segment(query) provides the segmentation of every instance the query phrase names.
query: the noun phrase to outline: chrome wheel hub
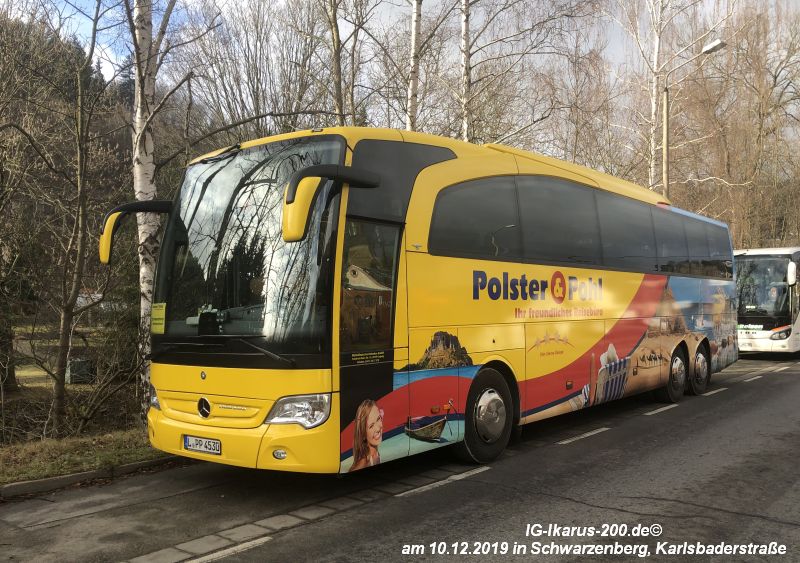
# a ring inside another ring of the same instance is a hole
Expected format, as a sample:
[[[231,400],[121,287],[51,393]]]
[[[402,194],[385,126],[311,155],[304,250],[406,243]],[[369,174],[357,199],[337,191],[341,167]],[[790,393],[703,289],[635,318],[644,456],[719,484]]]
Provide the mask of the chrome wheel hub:
[[[492,443],[498,440],[502,436],[506,421],[506,408],[502,396],[495,390],[490,388],[484,390],[477,400],[474,415],[475,425],[478,436],[486,443]]]
[[[674,389],[679,390],[684,387],[686,378],[686,367],[680,356],[676,356],[672,359],[671,366],[671,378]]]
[[[695,360],[695,381],[701,385],[706,379],[708,374],[708,364],[705,355],[701,353],[697,353]]]

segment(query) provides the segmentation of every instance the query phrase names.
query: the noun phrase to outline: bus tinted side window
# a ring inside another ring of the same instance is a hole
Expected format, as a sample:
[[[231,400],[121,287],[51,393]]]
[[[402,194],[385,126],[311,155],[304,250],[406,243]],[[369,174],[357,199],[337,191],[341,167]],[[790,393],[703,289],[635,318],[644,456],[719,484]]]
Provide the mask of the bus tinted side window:
[[[651,210],[649,206],[628,198],[598,191],[597,195],[602,241],[603,263],[607,266],[625,270],[645,272],[658,272],[658,264]]]
[[[544,176],[521,176],[517,178],[520,207],[520,214],[523,219],[523,245],[526,262],[563,262],[579,264],[600,264],[600,236],[594,190],[565,180]]]
[[[515,184],[513,178],[499,177],[470,181],[446,188],[439,193],[435,204],[429,239],[429,251],[434,254],[514,261],[521,259],[521,241]]]
[[[732,252],[729,234],[728,230],[722,227],[708,223],[706,226],[706,231],[708,236],[710,253],[710,260],[715,273],[713,275],[727,279],[733,278],[732,265]]]
[[[690,273],[695,275],[712,276],[716,276],[717,272],[711,267],[711,260],[705,222],[689,217],[683,217],[691,262]]]
[[[655,230],[660,271],[664,273],[677,273],[686,274],[690,273],[688,249],[683,219],[681,215],[673,212],[656,208],[652,210]]]

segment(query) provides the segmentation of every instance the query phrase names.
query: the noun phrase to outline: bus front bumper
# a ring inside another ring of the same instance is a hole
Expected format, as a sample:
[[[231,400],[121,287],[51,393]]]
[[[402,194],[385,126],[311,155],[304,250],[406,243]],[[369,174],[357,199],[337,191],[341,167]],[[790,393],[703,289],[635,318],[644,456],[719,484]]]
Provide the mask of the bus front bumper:
[[[159,410],[151,408],[148,413],[148,436],[152,446],[170,454],[240,467],[311,473],[339,473],[339,421],[332,416],[320,426],[312,429],[306,429],[297,424],[266,424],[249,429],[226,428],[187,423],[168,418]],[[221,446],[219,455],[187,450],[184,446],[184,436],[219,440]],[[338,394],[334,394],[332,413],[338,413]],[[277,455],[276,451],[285,451],[285,457]]]
[[[769,331],[750,331],[744,334],[740,331],[737,336],[738,346],[740,352],[792,352],[800,348],[800,333],[792,333],[787,339],[777,340],[773,340],[769,337],[773,334]]]

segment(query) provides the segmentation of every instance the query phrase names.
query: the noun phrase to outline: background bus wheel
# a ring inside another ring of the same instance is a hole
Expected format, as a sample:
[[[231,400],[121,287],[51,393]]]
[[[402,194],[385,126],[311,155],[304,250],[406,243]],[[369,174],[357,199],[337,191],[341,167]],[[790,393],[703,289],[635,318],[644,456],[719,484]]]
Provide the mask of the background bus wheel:
[[[670,361],[669,376],[666,386],[658,390],[656,394],[659,400],[666,402],[675,403],[679,402],[683,396],[686,385],[687,375],[687,362],[684,350],[679,347],[674,351]]]
[[[710,363],[708,357],[708,353],[702,344],[697,350],[695,357],[694,368],[691,375],[688,379],[688,391],[694,395],[699,395],[705,392],[710,379]]]
[[[470,462],[487,463],[497,458],[508,444],[512,428],[513,416],[511,395],[505,380],[500,373],[492,369],[483,369],[476,376],[469,391],[465,413],[464,441],[456,445],[456,452],[460,458]]]

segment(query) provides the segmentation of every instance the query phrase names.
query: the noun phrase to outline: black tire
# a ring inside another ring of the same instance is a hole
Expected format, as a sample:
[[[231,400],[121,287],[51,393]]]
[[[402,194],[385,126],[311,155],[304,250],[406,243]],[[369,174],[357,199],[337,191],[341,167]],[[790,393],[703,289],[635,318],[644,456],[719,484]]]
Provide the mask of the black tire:
[[[682,348],[678,346],[673,353],[669,365],[669,375],[666,385],[656,391],[656,397],[661,401],[671,403],[678,403],[682,398],[686,387],[687,363],[686,355]]]
[[[523,429],[521,424],[512,424],[512,427],[510,435],[509,444],[507,445],[516,445],[522,442],[522,431]]]
[[[693,395],[699,395],[705,392],[709,384],[711,372],[711,367],[708,353],[705,346],[701,344],[696,351],[694,365],[688,378],[688,382],[687,391]]]
[[[497,458],[508,444],[512,430],[513,420],[513,404],[508,386],[502,375],[494,369],[488,368],[479,371],[472,383],[468,395],[465,414],[464,440],[455,446],[455,451],[460,458],[468,462],[487,463]]]

